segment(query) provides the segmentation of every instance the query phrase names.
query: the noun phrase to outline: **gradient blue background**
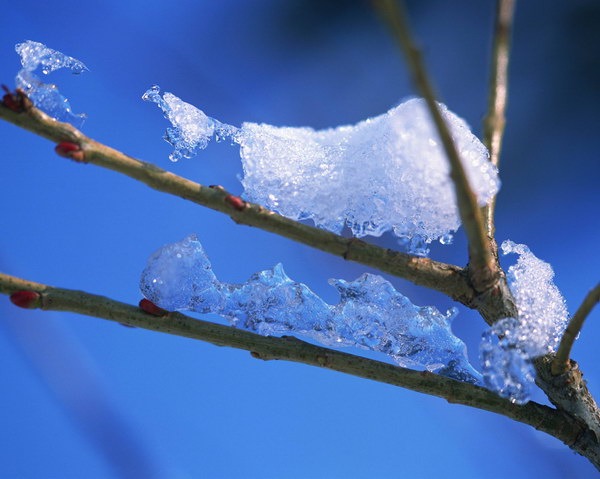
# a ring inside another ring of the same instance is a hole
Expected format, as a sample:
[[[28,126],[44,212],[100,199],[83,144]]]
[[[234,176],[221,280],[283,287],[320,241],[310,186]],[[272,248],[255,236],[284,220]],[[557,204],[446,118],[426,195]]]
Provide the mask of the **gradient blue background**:
[[[397,388],[302,365],[256,361],[243,352],[69,314],[19,310],[0,297],[0,476],[4,478],[221,478],[592,477],[596,470],[556,440],[504,418]],[[325,127],[354,122],[383,112],[413,91],[398,51],[366,2],[318,1],[51,1],[3,4],[0,34],[0,81],[10,85],[19,66],[13,44],[31,38],[84,61],[92,70],[79,78],[56,72],[51,78],[71,100],[74,111],[90,115],[83,129],[90,137],[205,184],[219,183],[239,194],[240,163],[236,147],[215,143],[195,159],[169,164],[170,147],[161,138],[166,122],[155,106],[141,102],[140,95],[154,82],[229,124],[245,121]],[[57,158],[50,143],[7,124],[0,124],[0,203],[0,270],[31,280],[98,293],[127,302],[139,301],[138,276],[153,249],[198,232],[218,276],[226,282],[241,282],[254,272],[283,261],[288,274],[334,303],[338,298],[326,278],[353,279],[368,269],[255,229],[235,225],[228,217],[156,192],[121,175]],[[497,220],[498,238],[527,243],[536,255],[552,264],[571,313],[598,279],[599,154],[600,3],[578,1],[521,2],[517,12],[508,119]],[[443,101],[479,131],[485,108],[493,1],[410,2],[412,22]],[[598,348],[600,318],[595,312],[574,350],[594,394],[600,395]],[[454,329],[466,341],[475,364],[483,320],[463,307]],[[453,304],[445,297],[392,277],[393,284],[416,303],[446,309]],[[454,246],[433,248],[433,258],[465,264],[465,243],[460,231]],[[393,247],[393,237],[374,240]]]

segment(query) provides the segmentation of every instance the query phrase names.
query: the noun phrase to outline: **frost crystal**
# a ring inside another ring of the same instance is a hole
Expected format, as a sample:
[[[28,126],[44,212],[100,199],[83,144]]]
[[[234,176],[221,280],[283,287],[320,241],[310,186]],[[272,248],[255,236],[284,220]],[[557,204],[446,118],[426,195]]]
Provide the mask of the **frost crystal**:
[[[159,87],[155,85],[145,92],[141,99],[155,103],[161,108],[165,117],[172,123],[173,127],[166,130],[165,138],[175,149],[169,158],[174,162],[183,158],[190,158],[196,154],[199,149],[204,149],[215,134],[218,140],[228,136],[232,136],[238,128],[223,124],[214,119],[207,116],[203,111],[167,92],[161,97]]]
[[[509,286],[515,300],[518,312],[518,319],[512,318],[503,319],[495,323],[489,332],[484,334],[481,349],[484,379],[487,386],[501,395],[521,404],[528,401],[535,374],[531,360],[537,357],[555,351],[568,322],[568,314],[563,296],[553,282],[554,272],[549,264],[537,258],[526,245],[516,244],[511,241],[504,241],[501,247],[504,254],[517,253],[519,257],[517,264],[509,268],[507,277]],[[495,336],[501,337],[498,341]]]
[[[554,272],[549,264],[537,258],[526,245],[515,243],[511,241],[504,241],[501,246],[503,254],[516,253],[520,255],[516,265],[509,268],[508,273],[508,283],[517,305],[519,317],[519,333],[518,343],[520,348],[528,351],[531,357],[541,356],[556,350],[568,322],[568,313],[565,301],[559,290],[553,282]]]
[[[280,263],[272,269],[256,273],[243,284],[229,284],[220,282],[213,273],[210,263],[196,235],[191,235],[179,242],[165,246],[152,254],[141,277],[140,287],[144,296],[165,310],[188,310],[204,313],[215,313],[228,318],[232,325],[264,335],[276,335],[298,333],[330,346],[352,346],[384,353],[400,365],[406,367],[420,366],[448,377],[476,384],[481,382],[481,375],[468,363],[465,344],[451,332],[450,323],[457,311],[453,309],[443,316],[435,307],[419,307],[395,290],[389,282],[377,275],[364,274],[353,282],[331,279],[330,283],[339,291],[342,300],[336,305],[329,305],[303,284],[295,282],[288,277]]]
[[[15,49],[21,58],[22,68],[16,76],[16,86],[24,91],[35,106],[41,109],[54,118],[60,121],[69,122],[80,129],[86,117],[84,114],[76,114],[72,113],[68,100],[62,96],[55,85],[43,83],[39,76],[34,73],[41,65],[42,73],[46,75],[61,68],[68,68],[76,75],[88,70],[83,63],[58,51],[51,49],[40,43],[31,41],[26,42],[15,45]]]
[[[158,87],[153,87],[143,97],[158,104],[173,125],[167,132],[166,139],[176,147],[171,159],[190,156],[205,147],[215,132],[218,138],[227,136],[240,146],[244,175],[242,181],[247,198],[295,220],[312,219],[318,227],[339,233],[346,224],[358,238],[367,235],[379,236],[385,232],[392,231],[414,250],[425,250],[428,243],[439,238],[449,241],[448,234],[461,226],[453,186],[449,176],[449,164],[423,99],[411,99],[381,115],[352,125],[317,131],[311,128],[279,127],[264,124],[244,123],[240,129],[222,124],[169,93],[160,98]],[[466,123],[440,104],[443,115],[449,126],[473,189],[481,206],[485,204],[497,193],[500,184],[496,168],[489,162],[486,148],[470,131]]]

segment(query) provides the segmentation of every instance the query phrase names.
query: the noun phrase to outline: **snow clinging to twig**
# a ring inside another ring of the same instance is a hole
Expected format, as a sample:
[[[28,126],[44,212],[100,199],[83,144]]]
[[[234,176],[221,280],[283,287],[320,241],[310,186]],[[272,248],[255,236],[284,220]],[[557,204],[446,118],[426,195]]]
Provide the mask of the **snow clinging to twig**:
[[[16,51],[21,57],[22,68],[16,76],[16,86],[22,89],[36,107],[42,110],[57,120],[70,123],[80,129],[87,115],[73,113],[67,99],[61,95],[56,85],[44,83],[35,72],[40,66],[44,76],[62,68],[70,69],[72,73],[79,74],[89,70],[83,63],[58,51],[51,49],[40,43],[32,41],[26,41],[15,46]]]
[[[533,359],[556,350],[568,322],[568,314],[564,298],[553,281],[554,271],[549,264],[537,258],[525,245],[506,240],[501,245],[503,254],[515,253],[519,255],[517,263],[509,268],[507,276],[509,286],[515,300],[518,312],[518,318],[507,318],[497,321],[484,336],[480,349],[485,383],[491,389],[517,403],[528,402],[535,379],[535,370],[532,363]]]
[[[175,148],[171,160],[192,156],[205,147],[214,135],[219,139],[227,137],[239,145],[244,174],[242,181],[247,199],[261,204],[283,215],[296,220],[312,219],[317,226],[338,233],[347,225],[355,236],[379,236],[388,230],[410,244],[427,243],[438,238],[447,243],[448,235],[460,226],[460,222],[453,185],[449,175],[449,165],[424,101],[416,98],[404,102],[383,114],[352,125],[322,130],[294,127],[278,127],[265,124],[245,123],[239,128],[219,122],[168,92],[162,98],[156,85],[146,92],[144,99],[157,103],[173,126],[167,130],[166,138]],[[496,168],[489,162],[486,148],[472,133],[464,121],[440,104],[444,118],[448,123],[471,185],[481,206],[485,204],[497,193],[500,184]]]
[[[196,236],[192,235],[179,242],[165,246],[151,255],[141,277],[140,288],[145,297],[165,310],[188,310],[203,313],[215,313],[227,318],[233,326],[249,330],[262,335],[277,335],[297,333],[333,347],[351,346],[384,353],[400,365],[406,367],[422,367],[448,377],[472,383],[481,383],[481,376],[468,362],[465,344],[451,332],[450,324],[457,311],[453,308],[444,315],[434,307],[420,307],[413,304],[382,277],[366,273],[354,281],[329,280],[341,295],[340,303],[330,306],[303,284],[295,282],[288,277],[280,263],[271,269],[256,273],[243,284],[230,284],[219,281],[212,270],[211,264]]]

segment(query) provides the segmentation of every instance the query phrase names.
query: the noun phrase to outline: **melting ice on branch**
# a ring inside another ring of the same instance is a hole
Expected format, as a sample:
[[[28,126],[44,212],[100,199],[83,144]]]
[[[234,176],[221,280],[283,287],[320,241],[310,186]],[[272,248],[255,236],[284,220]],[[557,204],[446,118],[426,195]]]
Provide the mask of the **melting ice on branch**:
[[[40,43],[32,41],[26,41],[15,46],[16,51],[21,57],[22,68],[16,76],[16,86],[25,92],[34,105],[59,121],[69,122],[79,129],[86,118],[84,114],[73,114],[67,99],[61,95],[56,86],[52,84],[45,84],[35,72],[41,65],[42,73],[46,75],[61,68],[67,68],[77,75],[89,69],[80,61],[49,48]]]
[[[489,332],[485,334],[481,346],[481,355],[485,385],[517,403],[527,402],[535,379],[535,371],[532,364],[534,358],[555,351],[568,322],[568,314],[564,298],[553,282],[554,272],[549,264],[537,258],[526,245],[504,240],[501,247],[504,254],[515,253],[519,255],[517,263],[509,268],[507,277],[510,289],[515,300],[518,312],[518,318],[505,318],[495,323]]]
[[[166,138],[175,148],[171,160],[192,156],[205,147],[214,134],[218,138],[229,137],[240,146],[244,177],[242,181],[247,199],[262,204],[283,215],[296,220],[312,219],[317,226],[338,233],[347,224],[358,237],[369,235],[379,236],[388,230],[400,237],[409,240],[416,238],[426,243],[444,237],[461,226],[453,185],[449,176],[449,165],[423,99],[411,99],[379,116],[351,125],[317,131],[311,128],[278,127],[265,124],[245,123],[239,128],[223,124],[207,116],[204,112],[166,92],[161,99],[159,87],[154,86],[144,95],[144,99],[157,103],[173,126],[167,130]],[[470,131],[466,123],[440,104],[443,115],[449,126],[472,187],[481,206],[485,204],[497,193],[500,184],[496,168],[489,162],[486,148]]]
[[[212,137],[216,135],[218,139],[233,136],[238,129],[229,125],[225,125],[214,119],[209,117],[203,112],[192,105],[184,102],[173,94],[166,92],[161,98],[159,86],[152,86],[141,98],[155,103],[163,110],[166,118],[172,123],[173,127],[166,129],[165,140],[176,148],[170,156],[171,161],[177,161],[184,157],[189,158],[196,154],[198,149],[204,149]]]
[[[481,376],[468,362],[465,344],[451,332],[450,323],[456,312],[454,308],[445,315],[433,307],[420,307],[413,304],[382,277],[366,273],[353,282],[331,279],[330,283],[339,291],[341,298],[337,305],[329,305],[303,284],[295,282],[288,277],[280,264],[271,269],[256,273],[243,284],[231,284],[220,282],[214,274],[209,260],[195,235],[191,235],[179,242],[165,246],[152,254],[141,277],[140,287],[144,296],[165,310],[188,310],[203,313],[215,313],[228,318],[233,326],[249,330],[262,335],[301,334],[329,346],[341,347],[350,346],[384,353],[400,365],[406,367],[420,366],[448,377],[476,384],[481,382]]]

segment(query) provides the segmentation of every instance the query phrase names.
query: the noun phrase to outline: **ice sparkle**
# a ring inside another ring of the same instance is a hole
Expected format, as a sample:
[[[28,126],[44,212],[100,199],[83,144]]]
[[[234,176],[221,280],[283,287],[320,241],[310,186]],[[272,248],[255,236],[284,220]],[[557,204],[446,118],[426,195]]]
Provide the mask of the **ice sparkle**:
[[[453,308],[445,314],[431,306],[417,307],[381,276],[365,273],[353,282],[334,278],[328,282],[339,291],[341,299],[337,305],[329,305],[305,285],[294,281],[287,276],[281,264],[253,275],[244,284],[230,284],[219,281],[212,270],[210,262],[196,236],[191,235],[178,242],[163,247],[151,255],[141,277],[140,288],[144,296],[158,306],[169,311],[193,311],[201,313],[216,313],[228,319],[231,325],[263,335],[299,334],[331,347],[354,347],[384,353],[402,367],[419,367],[459,380],[475,384],[481,383],[481,376],[468,362],[465,344],[451,332],[451,321],[458,312]]]
[[[338,233],[347,225],[358,238],[366,235],[379,236],[389,231],[397,236],[408,249],[422,255],[427,254],[427,246],[431,241],[440,239],[447,245],[450,233],[458,229],[460,221],[453,184],[449,175],[450,168],[424,100],[417,98],[409,99],[381,115],[350,125],[321,130],[304,127],[283,127],[246,122],[239,128],[221,123],[169,93],[160,96],[158,87],[153,87],[143,97],[158,104],[173,126],[167,130],[166,139],[176,148],[170,158],[190,157],[206,146],[214,134],[217,138],[227,137],[239,145],[244,175],[242,179],[246,198],[294,220],[312,219],[317,227]],[[470,183],[480,205],[486,205],[498,191],[500,186],[497,169],[489,162],[487,149],[471,132],[466,122],[440,104],[442,114],[449,127]]]
[[[564,298],[553,281],[554,271],[550,265],[536,257],[527,246],[507,240],[502,243],[501,248],[504,255],[514,253],[519,255],[517,263],[509,268],[507,275],[508,284],[517,306],[518,318],[505,318],[498,321],[483,336],[480,351],[484,378],[486,386],[514,402],[520,404],[526,403],[530,397],[535,378],[535,372],[532,362],[535,358],[555,351],[568,323],[568,313]]]
[[[86,119],[86,114],[73,114],[69,102],[59,91],[56,85],[44,83],[35,72],[40,67],[43,74],[47,75],[61,68],[69,69],[73,74],[81,74],[89,69],[80,61],[48,47],[41,43],[28,40],[15,46],[16,52],[20,55],[22,68],[17,74],[15,81],[18,88],[22,89],[36,107],[45,112],[56,120],[70,123],[80,129]]]

